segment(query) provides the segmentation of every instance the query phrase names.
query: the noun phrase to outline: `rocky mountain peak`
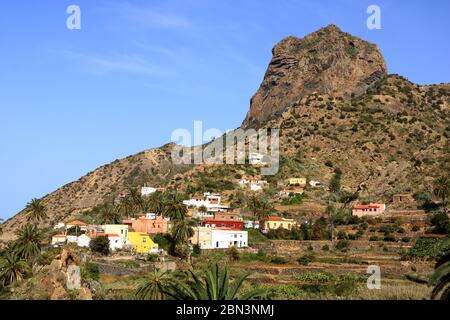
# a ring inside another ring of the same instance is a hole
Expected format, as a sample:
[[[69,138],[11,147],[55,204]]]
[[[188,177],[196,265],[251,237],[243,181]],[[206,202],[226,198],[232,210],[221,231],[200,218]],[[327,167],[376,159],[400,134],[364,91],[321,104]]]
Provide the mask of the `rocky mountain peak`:
[[[252,127],[257,126],[273,116],[282,112],[306,95],[316,92],[320,94],[328,94],[345,98],[355,94],[362,94],[375,82],[385,77],[387,73],[385,61],[379,49],[376,45],[360,39],[342,31],[335,25],[332,24],[302,38],[290,36],[280,41],[272,50],[273,56],[260,87],[251,100],[250,109],[243,123],[243,127]]]

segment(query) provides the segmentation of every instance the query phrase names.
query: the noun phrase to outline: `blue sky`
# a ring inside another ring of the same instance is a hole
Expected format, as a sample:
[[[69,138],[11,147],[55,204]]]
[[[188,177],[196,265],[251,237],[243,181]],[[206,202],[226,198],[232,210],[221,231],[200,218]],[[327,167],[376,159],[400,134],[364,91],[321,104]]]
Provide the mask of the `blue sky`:
[[[258,88],[271,57],[271,49],[280,40],[288,35],[303,36],[333,22],[343,30],[378,44],[383,51],[390,73],[399,73],[420,84],[450,82],[449,1],[369,1],[221,0],[108,1],[2,0],[0,7],[0,166],[0,217],[7,218],[19,211],[33,197],[40,197],[106,163],[169,142],[173,129],[184,128],[192,130],[194,120],[202,120],[205,128],[231,129],[239,126],[249,107],[249,100]],[[381,7],[382,30],[369,30],[366,26],[366,9],[372,3]],[[66,8],[73,3],[81,8],[81,30],[67,30],[66,25]]]

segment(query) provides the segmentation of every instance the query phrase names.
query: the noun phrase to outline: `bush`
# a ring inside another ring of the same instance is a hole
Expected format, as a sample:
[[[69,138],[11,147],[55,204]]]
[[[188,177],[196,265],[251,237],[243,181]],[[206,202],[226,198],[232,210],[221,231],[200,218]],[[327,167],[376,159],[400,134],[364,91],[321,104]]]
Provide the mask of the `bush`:
[[[193,254],[197,256],[201,254],[201,250],[200,245],[196,244],[194,245],[193,246]]]
[[[414,245],[405,255],[406,258],[414,257],[427,258],[438,258],[446,252],[450,250],[450,237],[445,239],[418,239]]]
[[[94,263],[88,262],[83,265],[81,273],[82,278],[86,280],[88,279],[92,279],[96,281],[98,281],[100,277],[100,273],[98,265]]]
[[[158,244],[159,248],[163,249],[167,251],[168,251],[172,240],[172,238],[170,234],[163,234],[159,233],[161,234],[157,234],[153,237],[153,241],[157,244]]]
[[[335,246],[336,249],[342,251],[347,251],[347,250],[349,247],[349,242],[346,240],[340,240],[340,242],[339,240]]]
[[[100,253],[100,254],[104,255],[108,255],[110,252],[110,243],[108,238],[106,237],[96,237],[90,241],[90,245],[89,246],[92,252]]]
[[[377,236],[370,236],[369,241],[378,241],[379,240]]]
[[[270,258],[270,262],[276,264],[284,264],[288,263],[288,260],[283,257],[279,256],[274,256]]]
[[[387,242],[395,242],[396,240],[396,239],[393,235],[389,234],[385,236],[383,240]]]
[[[394,225],[390,224],[382,224],[384,225],[380,226],[379,231],[385,233],[385,235],[389,233],[390,233],[394,232],[396,228],[395,227]]]
[[[156,254],[150,254],[152,253],[148,254],[147,259],[148,262],[156,262],[158,259],[158,255]]]
[[[266,254],[266,253],[261,250],[259,250],[258,253],[244,252],[240,253],[239,256],[239,260],[246,262],[259,261],[268,262],[269,260]]]
[[[415,232],[419,231],[420,229],[421,228],[417,225],[415,225],[412,227],[412,231]]]
[[[400,227],[397,229],[397,233],[404,234],[405,233],[405,229],[402,227]]]
[[[308,254],[305,254],[299,258],[297,260],[298,263],[302,265],[306,266],[310,263],[315,261],[315,255],[311,253],[306,253]]]
[[[240,258],[238,250],[234,247],[230,247],[227,251],[227,254],[230,259],[234,261],[240,260],[238,259]]]
[[[330,249],[328,245],[324,245],[323,247],[322,245],[322,251],[329,251]]]
[[[346,240],[348,239],[348,235],[345,231],[341,230],[338,233],[337,238],[340,240]]]
[[[407,243],[411,241],[411,238],[409,237],[404,237],[400,240],[403,242]]]

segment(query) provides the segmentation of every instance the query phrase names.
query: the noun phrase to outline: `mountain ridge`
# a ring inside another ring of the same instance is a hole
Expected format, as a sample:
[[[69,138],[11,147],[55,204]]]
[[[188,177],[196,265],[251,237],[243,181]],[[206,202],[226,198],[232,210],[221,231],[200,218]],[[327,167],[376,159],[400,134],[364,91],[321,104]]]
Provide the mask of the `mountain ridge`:
[[[251,102],[249,113],[243,123],[242,128],[256,127],[281,128],[281,140],[282,166],[278,174],[268,179],[273,183],[290,175],[301,175],[327,184],[337,167],[344,172],[342,183],[344,189],[354,190],[361,189],[364,197],[389,199],[389,193],[410,188],[414,191],[426,189],[438,172],[450,172],[449,140],[450,136],[450,84],[443,84],[419,86],[398,75],[388,75],[384,60],[378,48],[367,42],[343,32],[337,26],[331,25],[302,38],[288,37],[280,41],[274,48],[274,55],[261,85]],[[114,198],[132,185],[164,186],[189,192],[199,190],[219,172],[216,179],[233,183],[233,178],[241,174],[257,172],[248,167],[176,165],[171,162],[171,152],[174,144],[167,144],[159,148],[153,148],[103,166],[43,197],[43,202],[48,208],[50,219],[40,225],[46,228],[61,220],[66,220]],[[0,239],[7,240],[14,238],[14,231],[26,223],[25,214],[24,209],[3,224],[3,234]],[[297,46],[301,49],[293,53],[296,58],[294,65],[285,70],[290,61],[272,63],[287,51]],[[263,92],[274,76],[279,84],[267,87],[269,94],[264,96]],[[335,51],[329,40],[341,39]],[[315,75],[310,70],[318,70],[316,83],[308,84]],[[304,56],[305,45],[307,50],[316,50],[314,54]],[[306,70],[310,72],[304,77],[294,78]],[[356,53],[350,48],[349,40],[358,49]],[[346,73],[345,66],[350,66],[351,72]],[[343,72],[343,80],[338,77]],[[317,52],[319,47],[324,52]],[[317,202],[321,199],[318,193]],[[312,40],[312,45],[306,46]]]

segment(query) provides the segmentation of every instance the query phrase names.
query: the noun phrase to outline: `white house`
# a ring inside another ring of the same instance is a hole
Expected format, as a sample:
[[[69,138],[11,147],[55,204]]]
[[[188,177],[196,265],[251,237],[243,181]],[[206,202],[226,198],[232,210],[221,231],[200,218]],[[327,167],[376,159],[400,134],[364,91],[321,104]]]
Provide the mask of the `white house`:
[[[253,183],[249,185],[250,191],[260,191],[262,190],[262,186],[258,184],[253,184]]]
[[[221,228],[212,229],[211,234],[211,248],[222,248],[227,249],[225,248],[235,247],[240,248],[248,246],[248,232],[246,231],[237,230]]]
[[[248,220],[247,222],[246,220],[244,227],[247,229],[258,229],[260,228],[259,223],[260,222],[256,221]]]
[[[268,181],[257,178],[251,177],[243,177],[239,182],[240,185],[242,186],[246,186],[252,184],[263,185],[268,183],[266,182]]]
[[[61,222],[60,222],[59,223],[55,225],[53,229],[56,230],[65,228],[65,223]]]
[[[65,244],[67,239],[66,235],[58,234],[60,235],[56,235],[52,236],[51,245],[55,247]]]
[[[90,237],[85,234],[81,234],[83,235],[77,236],[71,235],[67,236],[67,243],[76,243],[78,247],[89,247],[89,246],[91,239]]]
[[[322,186],[322,183],[320,181],[310,180],[309,183],[310,186],[314,188]]]
[[[78,236],[77,243],[78,246],[81,247],[89,247],[89,246],[91,239],[90,237],[85,234]]]
[[[191,199],[183,201],[183,205],[184,204],[189,207],[194,207],[199,208],[203,206],[207,209],[207,212],[210,212],[227,211],[229,207],[225,205],[221,204],[221,196],[217,194],[205,193],[204,193],[203,197],[199,196],[196,196]]]
[[[214,217],[214,213],[210,212],[205,212],[195,211],[192,216],[193,218],[202,220],[205,219],[213,219]]]
[[[152,187],[142,187],[141,190],[141,194],[142,196],[146,196],[156,192],[157,190],[156,188]]]
[[[103,237],[107,237],[109,241],[110,250],[113,251],[115,251],[121,249],[125,246],[127,242],[127,238],[119,236],[118,234],[99,234],[96,236]]]

